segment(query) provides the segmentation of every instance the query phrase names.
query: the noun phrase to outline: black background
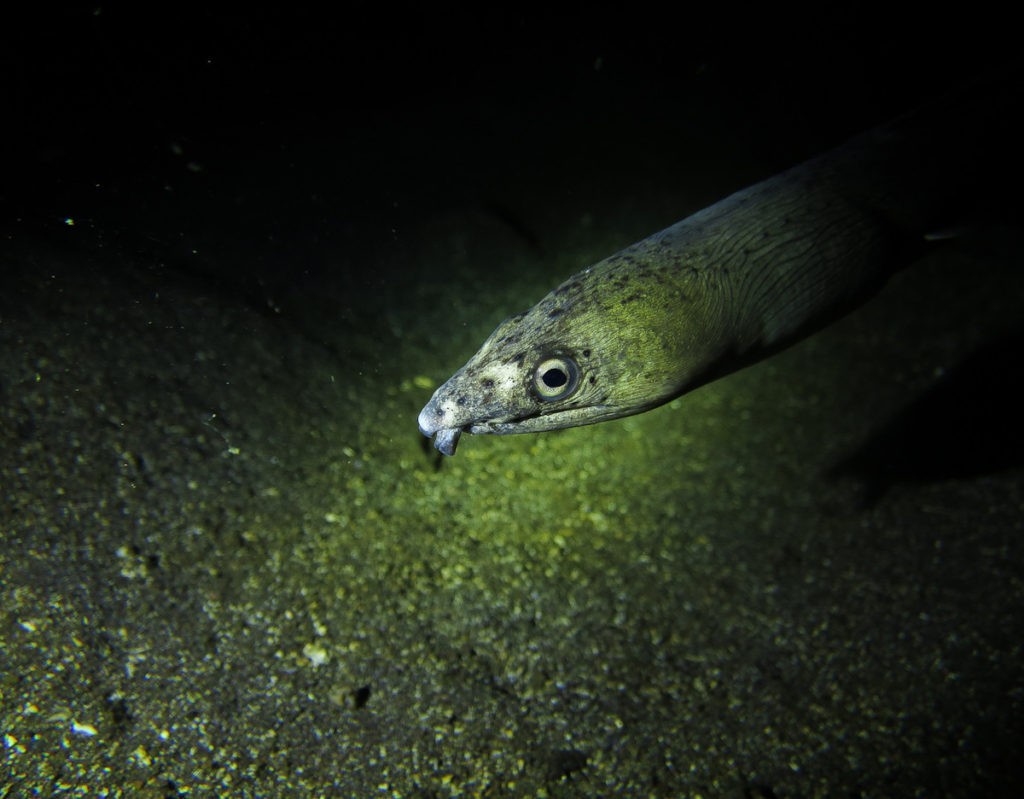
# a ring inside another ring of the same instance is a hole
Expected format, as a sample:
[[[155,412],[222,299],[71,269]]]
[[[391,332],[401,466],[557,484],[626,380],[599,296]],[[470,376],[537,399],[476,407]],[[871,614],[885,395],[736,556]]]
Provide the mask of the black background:
[[[78,5],[7,17],[3,32],[4,121],[2,224],[7,241],[33,237],[104,249],[147,262],[190,261],[186,254],[214,255],[201,268],[222,275],[280,281],[356,267],[322,255],[342,250],[374,253],[394,271],[404,259],[386,256],[411,227],[440,208],[476,203],[501,207],[540,235],[526,208],[543,194],[575,211],[584,206],[582,176],[609,173],[608,191],[616,190],[615,172],[635,171],[638,182],[679,183],[670,131],[685,125],[697,142],[703,134],[760,169],[780,169],[976,74],[999,69],[1013,57],[1009,26],[976,9],[968,17],[899,16],[868,8],[832,7],[809,11],[678,5],[660,7],[561,4],[543,12],[522,7],[424,9],[355,3],[315,11],[304,7],[233,10]]]

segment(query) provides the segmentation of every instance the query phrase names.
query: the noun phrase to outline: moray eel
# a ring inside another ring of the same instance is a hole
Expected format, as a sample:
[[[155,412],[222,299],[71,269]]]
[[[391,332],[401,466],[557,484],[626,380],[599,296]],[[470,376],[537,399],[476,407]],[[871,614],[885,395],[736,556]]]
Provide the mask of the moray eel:
[[[890,274],[922,254],[930,230],[952,224],[984,168],[986,126],[997,125],[1005,105],[988,92],[966,90],[861,135],[838,148],[738,192],[568,278],[533,307],[502,322],[470,360],[436,391],[418,417],[419,430],[445,455],[454,454],[461,434],[509,434],[547,431],[601,422],[650,410],[708,382],[769,355],[843,315],[877,291]]]

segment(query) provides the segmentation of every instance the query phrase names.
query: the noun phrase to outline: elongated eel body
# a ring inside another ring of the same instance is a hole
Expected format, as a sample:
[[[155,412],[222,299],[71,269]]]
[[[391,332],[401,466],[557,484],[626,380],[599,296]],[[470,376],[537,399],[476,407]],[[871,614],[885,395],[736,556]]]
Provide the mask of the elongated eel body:
[[[928,232],[954,224],[972,195],[982,189],[993,167],[985,148],[986,128],[1002,119],[1001,94],[967,90],[864,134],[827,153],[745,189],[573,275],[528,310],[504,320],[469,361],[435,392],[418,417],[419,428],[443,454],[454,455],[461,433],[506,434],[546,431],[600,422],[649,410],[701,385],[773,353],[838,318],[873,294],[893,272],[922,254]]]

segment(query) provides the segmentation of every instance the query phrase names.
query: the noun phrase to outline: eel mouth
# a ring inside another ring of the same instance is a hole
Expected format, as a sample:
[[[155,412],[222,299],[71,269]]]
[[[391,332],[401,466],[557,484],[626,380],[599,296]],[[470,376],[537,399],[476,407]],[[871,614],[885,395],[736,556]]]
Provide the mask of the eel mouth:
[[[429,438],[434,437],[434,447],[443,454],[450,456],[455,454],[459,439],[463,431],[464,427],[446,427],[440,420],[441,416],[432,400],[421,411],[418,417],[418,426],[421,433]]]
[[[421,411],[417,420],[420,433],[429,438],[434,438],[434,447],[444,455],[454,455],[461,435],[465,432],[480,435],[506,435],[544,432],[593,423],[623,415],[615,406],[603,404],[573,407],[559,410],[542,408],[528,414],[476,421],[461,419],[465,424],[455,426],[451,424],[453,414],[447,413],[432,399]]]
[[[473,434],[512,435],[516,434],[546,432],[602,421],[622,415],[613,405],[594,405],[580,406],[558,410],[543,410],[520,416],[469,424],[463,429]]]

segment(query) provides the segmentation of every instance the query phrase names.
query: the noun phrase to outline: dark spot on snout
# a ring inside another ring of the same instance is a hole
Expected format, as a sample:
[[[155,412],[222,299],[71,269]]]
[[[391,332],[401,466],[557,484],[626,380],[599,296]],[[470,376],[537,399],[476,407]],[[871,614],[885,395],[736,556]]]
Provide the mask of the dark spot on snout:
[[[494,381],[491,379],[485,379],[481,381],[481,386],[485,389],[492,389],[494,386]]]

